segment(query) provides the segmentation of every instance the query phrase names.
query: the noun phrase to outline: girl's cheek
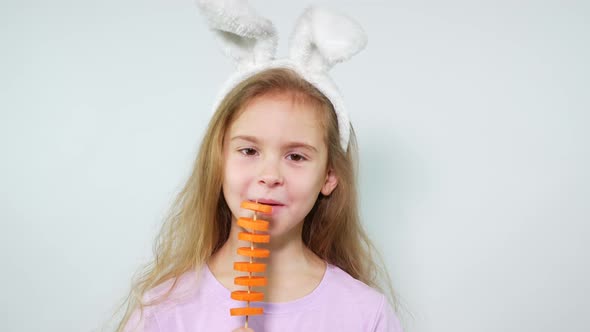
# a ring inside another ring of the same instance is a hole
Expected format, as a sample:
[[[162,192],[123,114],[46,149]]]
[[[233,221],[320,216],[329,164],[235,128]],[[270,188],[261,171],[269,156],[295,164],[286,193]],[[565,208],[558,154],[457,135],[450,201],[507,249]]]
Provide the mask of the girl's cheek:
[[[242,178],[247,177],[254,174],[254,170],[256,165],[253,161],[246,158],[241,158],[231,158],[228,160],[226,172],[231,174],[232,177]]]
[[[233,164],[234,169],[239,172],[243,173],[248,170],[248,171],[254,168],[255,164],[256,163],[252,160],[245,158],[235,158]]]

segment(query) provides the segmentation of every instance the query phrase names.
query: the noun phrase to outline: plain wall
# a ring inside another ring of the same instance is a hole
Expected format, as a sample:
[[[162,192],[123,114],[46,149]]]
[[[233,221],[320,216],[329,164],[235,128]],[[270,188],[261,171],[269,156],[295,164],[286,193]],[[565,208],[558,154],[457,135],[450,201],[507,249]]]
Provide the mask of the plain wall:
[[[447,331],[587,331],[590,318],[590,236],[590,114],[590,4],[585,1],[367,1],[318,1],[353,16],[365,29],[370,39],[366,49],[349,61],[336,66],[331,73],[343,93],[359,141],[361,162],[360,191],[364,223],[383,255],[405,310],[399,313],[408,332]],[[1,262],[0,331],[111,331],[107,321],[129,289],[131,274],[151,257],[152,243],[164,215],[189,172],[219,87],[232,71],[232,62],[223,55],[192,0],[64,1],[1,1],[0,17],[0,256]],[[260,13],[275,22],[280,34],[279,54],[284,57],[291,28],[307,1],[252,1]]]

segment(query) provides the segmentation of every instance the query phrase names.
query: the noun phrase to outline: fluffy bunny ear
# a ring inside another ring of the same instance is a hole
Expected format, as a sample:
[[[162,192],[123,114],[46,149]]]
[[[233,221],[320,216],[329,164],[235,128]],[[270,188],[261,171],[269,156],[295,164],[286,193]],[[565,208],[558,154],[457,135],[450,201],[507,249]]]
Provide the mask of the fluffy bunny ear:
[[[299,63],[312,72],[325,72],[331,69],[333,65],[348,59],[363,49],[366,45],[367,41],[367,37],[363,29],[358,23],[347,16],[335,12],[320,8],[314,7],[309,7],[301,16],[296,25],[291,38],[290,53],[290,58]]]
[[[276,52],[277,40],[277,34],[274,25],[268,20],[258,15],[249,4],[247,0],[198,0],[197,3],[201,11],[208,20],[210,26],[222,42],[224,52],[236,61],[240,69],[247,68],[254,65],[270,61],[274,58]]]

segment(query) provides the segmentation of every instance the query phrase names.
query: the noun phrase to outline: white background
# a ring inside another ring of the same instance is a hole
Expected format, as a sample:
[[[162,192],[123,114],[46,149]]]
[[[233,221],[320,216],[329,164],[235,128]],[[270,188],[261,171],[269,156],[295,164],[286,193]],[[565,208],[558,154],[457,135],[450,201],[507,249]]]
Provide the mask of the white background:
[[[333,75],[343,93],[360,142],[362,212],[367,229],[382,252],[406,311],[399,313],[408,332],[447,331],[588,331],[590,320],[590,173],[590,77],[590,4],[586,1],[319,1],[357,18],[370,37],[366,50],[334,68]],[[20,1],[1,1],[0,17],[0,262],[0,331],[111,331],[107,321],[126,292],[133,272],[151,257],[151,246],[163,216],[189,172],[217,91],[232,69],[191,0]],[[308,2],[259,0],[253,2],[261,14],[274,21],[281,35],[279,53],[286,55],[288,37],[295,20]]]

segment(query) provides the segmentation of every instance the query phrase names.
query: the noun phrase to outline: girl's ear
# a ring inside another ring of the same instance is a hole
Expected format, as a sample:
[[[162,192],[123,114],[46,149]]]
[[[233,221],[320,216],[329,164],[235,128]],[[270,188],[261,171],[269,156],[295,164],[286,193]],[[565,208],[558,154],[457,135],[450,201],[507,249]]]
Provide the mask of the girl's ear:
[[[325,196],[329,196],[331,193],[336,187],[338,183],[338,179],[335,173],[332,169],[329,169],[324,183],[321,189],[321,193]]]

